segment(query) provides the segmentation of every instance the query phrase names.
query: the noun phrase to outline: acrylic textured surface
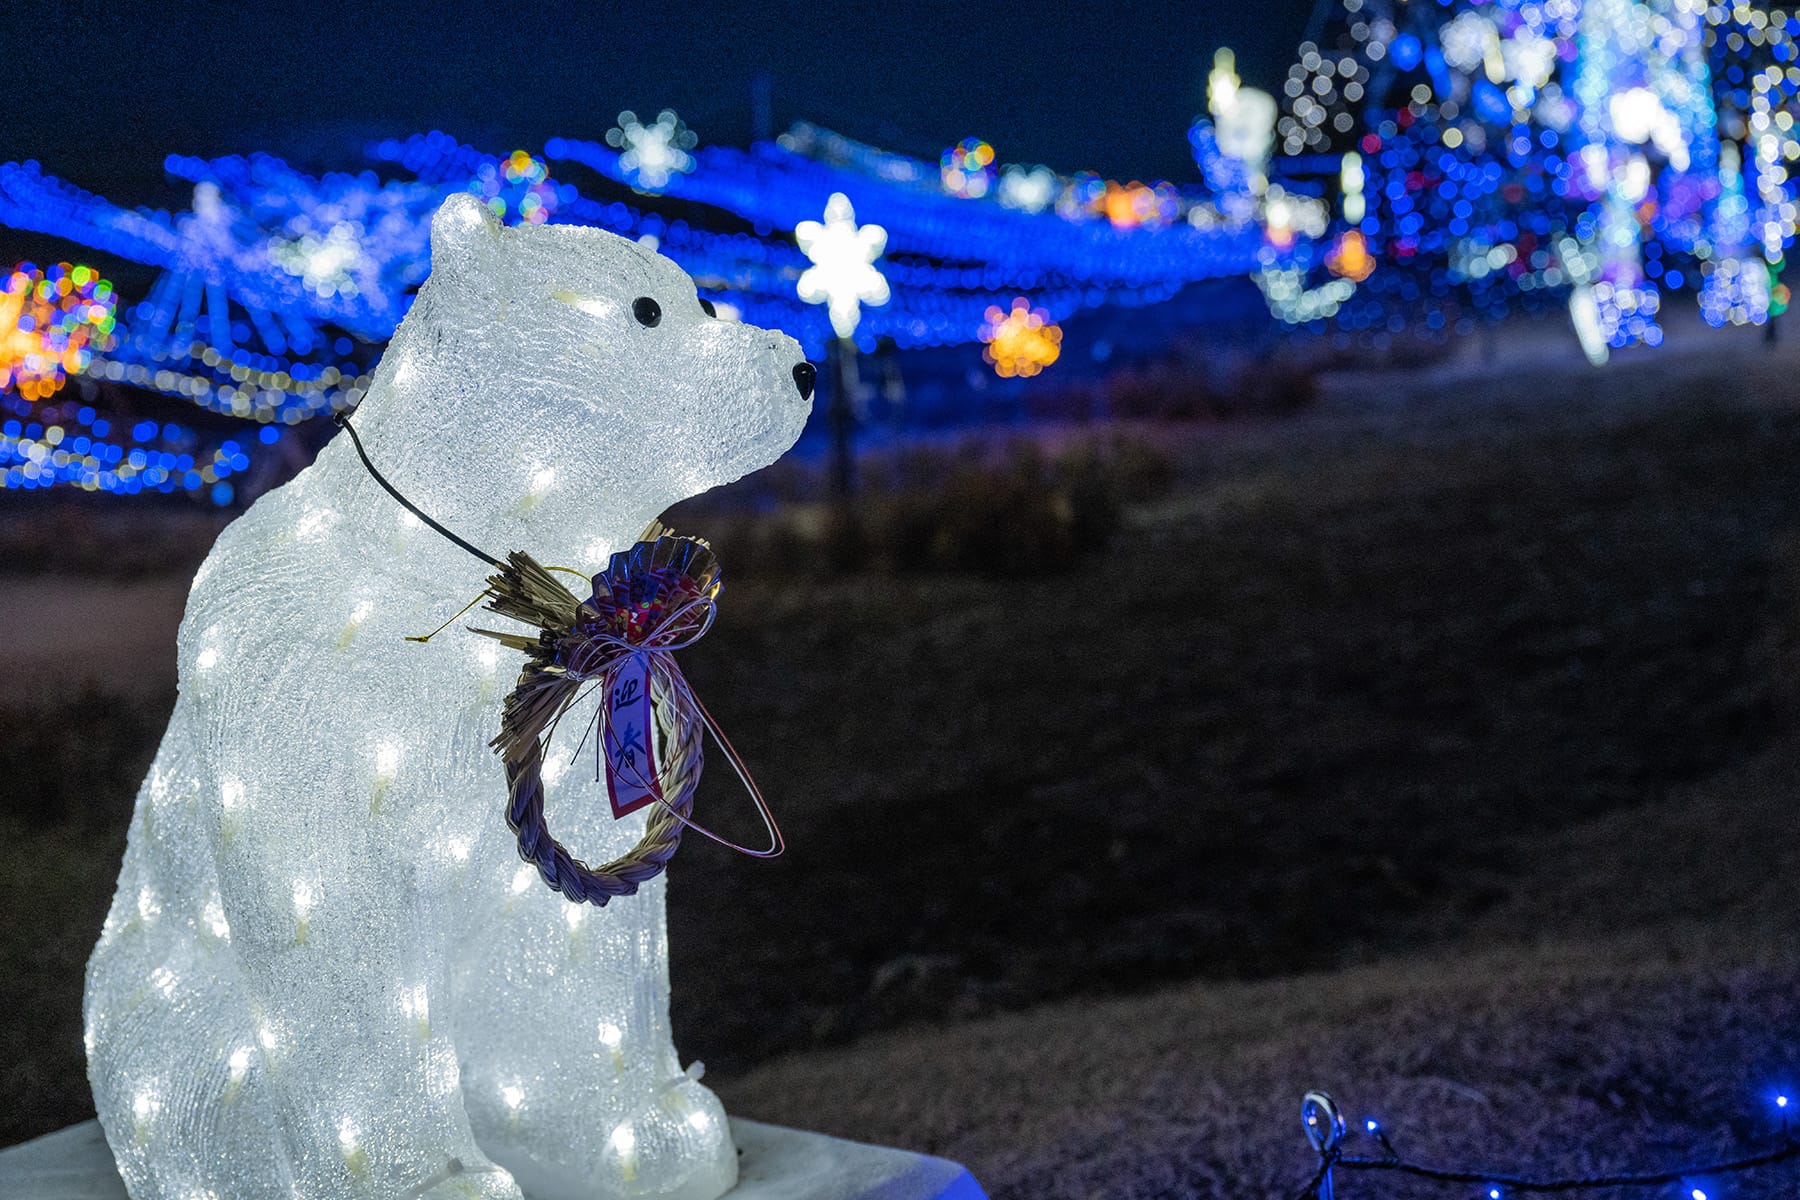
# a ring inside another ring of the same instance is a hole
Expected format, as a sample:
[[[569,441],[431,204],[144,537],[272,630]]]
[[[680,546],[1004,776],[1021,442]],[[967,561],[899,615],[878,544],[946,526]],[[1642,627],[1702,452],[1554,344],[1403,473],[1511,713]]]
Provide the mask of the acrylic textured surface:
[[[521,864],[503,814],[505,774],[488,746],[518,657],[455,627],[422,646],[403,637],[429,631],[482,589],[487,568],[422,525],[375,486],[341,435],[292,483],[266,495],[225,531],[196,577],[179,637],[180,699],[136,806],[118,890],[88,971],[85,1011],[90,1074],[101,1122],[133,1200],[337,1200],[458,1195],[503,1200],[648,1196],[711,1200],[734,1183],[737,1157],[720,1103],[678,1059],[669,1034],[664,877],[600,910],[564,902]],[[456,195],[433,220],[432,274],[388,350],[356,423],[378,467],[422,509],[491,554],[523,548],[544,562],[594,571],[671,503],[769,464],[796,439],[810,407],[790,337],[707,316],[687,275],[652,251],[602,231],[554,226],[501,229],[474,196]],[[553,752],[546,773],[558,828],[579,858],[604,862],[638,840],[646,813],[613,821],[603,786]]]

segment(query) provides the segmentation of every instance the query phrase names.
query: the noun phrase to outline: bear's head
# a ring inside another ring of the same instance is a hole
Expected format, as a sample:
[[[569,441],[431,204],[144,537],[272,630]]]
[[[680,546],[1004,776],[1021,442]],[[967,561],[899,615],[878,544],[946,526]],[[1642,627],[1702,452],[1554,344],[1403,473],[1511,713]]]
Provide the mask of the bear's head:
[[[424,510],[494,554],[523,548],[540,557],[578,555],[600,542],[618,548],[670,504],[770,464],[795,442],[810,410],[813,370],[792,337],[713,316],[684,271],[652,249],[602,230],[569,226],[502,226],[473,194],[447,199],[433,219],[430,275],[387,352],[357,423],[381,468]]]

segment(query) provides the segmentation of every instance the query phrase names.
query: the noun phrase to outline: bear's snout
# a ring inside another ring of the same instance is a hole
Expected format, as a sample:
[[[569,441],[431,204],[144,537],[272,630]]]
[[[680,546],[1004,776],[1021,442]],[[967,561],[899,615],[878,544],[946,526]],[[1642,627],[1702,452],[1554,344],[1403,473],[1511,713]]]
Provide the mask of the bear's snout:
[[[802,400],[810,400],[813,394],[816,380],[816,370],[811,363],[802,361],[793,367],[792,374]]]

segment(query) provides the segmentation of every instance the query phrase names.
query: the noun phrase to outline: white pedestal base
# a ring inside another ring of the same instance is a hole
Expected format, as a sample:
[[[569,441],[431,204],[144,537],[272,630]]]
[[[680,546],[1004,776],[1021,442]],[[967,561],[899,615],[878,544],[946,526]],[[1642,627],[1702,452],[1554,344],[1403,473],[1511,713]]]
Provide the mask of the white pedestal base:
[[[944,1159],[733,1118],[732,1133],[740,1152],[740,1182],[726,1200],[987,1200],[984,1191],[964,1167]],[[0,1151],[0,1200],[127,1200],[127,1194],[116,1173],[109,1148],[97,1123],[91,1121]]]

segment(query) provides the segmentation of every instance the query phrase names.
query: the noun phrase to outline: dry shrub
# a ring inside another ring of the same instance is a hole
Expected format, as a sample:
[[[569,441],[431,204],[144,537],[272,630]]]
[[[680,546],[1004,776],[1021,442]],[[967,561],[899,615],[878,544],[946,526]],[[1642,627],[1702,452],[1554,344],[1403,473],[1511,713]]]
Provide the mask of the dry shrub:
[[[1108,488],[1091,486],[1091,472],[1051,464],[1036,444],[1020,441],[1005,447],[999,462],[960,462],[942,474],[936,486],[916,486],[870,495],[852,510],[864,529],[869,564],[892,571],[955,570],[1009,576],[1053,570],[1069,565],[1082,551],[1102,545],[1117,524],[1118,507]]]
[[[1244,361],[1234,364],[1165,363],[1125,369],[1112,374],[1102,386],[1100,403],[1106,415],[1119,420],[1195,421],[1292,414],[1312,404],[1318,397],[1318,378],[1310,366],[1284,357],[1262,361]]]
[[[1051,573],[1104,546],[1118,528],[1124,505],[1155,499],[1171,486],[1177,470],[1170,456],[1146,440],[1116,436],[1082,438],[1050,451],[1029,438],[1000,441],[973,439],[946,446],[914,446],[864,461],[860,492],[847,502],[815,500],[785,503],[762,513],[708,513],[702,523],[736,573],[782,575],[876,571],[895,573],[968,572],[996,577]]]

